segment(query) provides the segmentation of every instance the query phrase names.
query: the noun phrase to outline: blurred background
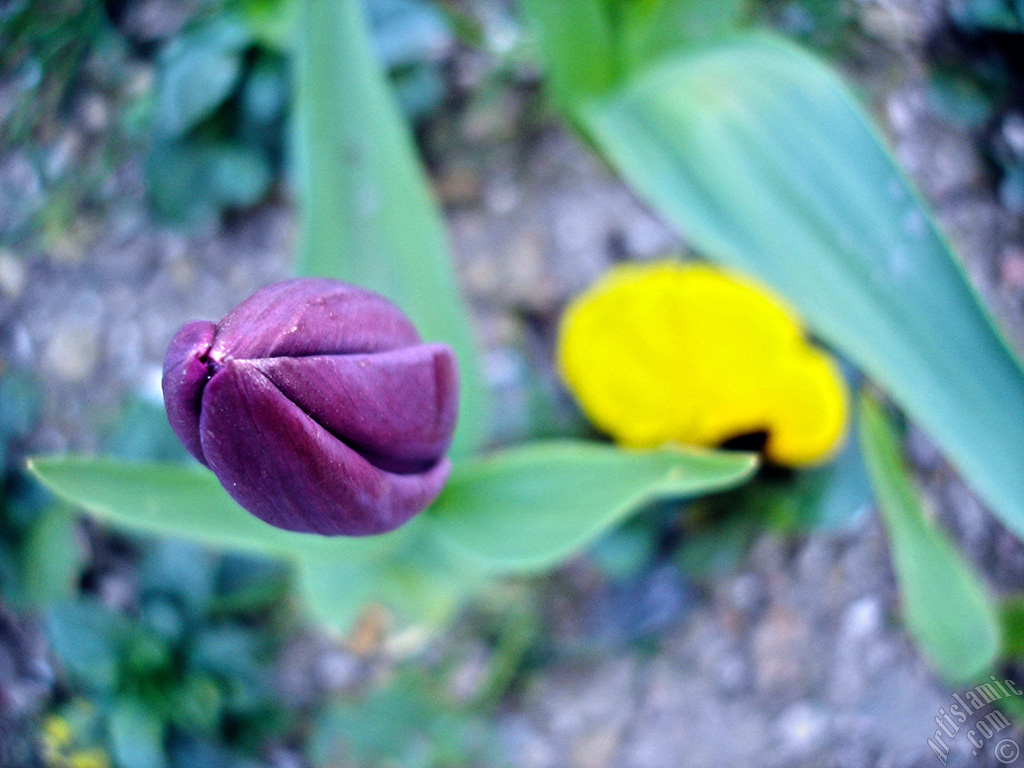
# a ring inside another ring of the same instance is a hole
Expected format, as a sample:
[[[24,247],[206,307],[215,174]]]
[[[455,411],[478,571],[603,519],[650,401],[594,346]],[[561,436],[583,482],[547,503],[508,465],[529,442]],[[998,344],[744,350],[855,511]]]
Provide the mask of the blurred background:
[[[171,334],[188,318],[218,318],[258,287],[290,275],[297,230],[290,173],[291,35],[297,0],[3,0],[0,4],[0,576],[0,765],[87,768],[331,768],[335,766],[653,768],[683,766],[917,766],[938,759],[926,743],[951,692],[925,665],[901,628],[883,534],[867,504],[827,531],[795,535],[754,526],[751,515],[719,515],[727,523],[687,535],[678,506],[664,505],[637,517],[553,574],[497,584],[441,630],[397,623],[381,606],[368,606],[354,631],[341,637],[312,623],[292,597],[284,567],[248,557],[219,555],[185,543],[111,533],[47,495],[21,471],[26,454],[102,451],[130,458],[184,459],[161,413],[160,364]],[[589,434],[551,365],[561,307],[614,263],[687,253],[687,247],[564,127],[545,93],[534,40],[515,3],[496,0],[363,0],[379,56],[444,209],[464,294],[472,307],[487,382],[498,404],[491,429],[497,443],[558,434]],[[1024,5],[1016,0],[749,0],[743,13],[820,53],[842,70],[874,115],[961,254],[971,277],[1018,348],[1024,343]],[[999,588],[1024,587],[1024,548],[983,509],[923,435],[911,429],[909,454],[941,519],[967,557]],[[764,516],[801,502],[782,486],[755,502]],[[992,758],[966,753],[951,757],[976,766]]]

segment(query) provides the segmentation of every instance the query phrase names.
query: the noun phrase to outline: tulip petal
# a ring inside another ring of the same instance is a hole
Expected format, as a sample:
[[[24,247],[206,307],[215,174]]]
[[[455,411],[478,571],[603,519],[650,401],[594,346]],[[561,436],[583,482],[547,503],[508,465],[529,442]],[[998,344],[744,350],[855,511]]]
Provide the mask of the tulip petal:
[[[219,323],[211,357],[219,363],[226,359],[251,359],[272,357],[362,353],[389,350],[420,342],[419,336],[411,322],[390,302],[378,294],[333,280],[305,278],[285,281],[263,288],[237,306]]]
[[[316,422],[378,467],[393,472],[407,473],[423,471],[442,457],[449,446],[457,414],[458,398],[458,374],[454,354],[448,346],[440,344],[422,344],[382,353],[338,356],[278,357],[252,362],[283,394]]]
[[[230,360],[210,379],[203,394],[200,427],[203,452],[209,466],[232,497],[253,514],[270,524],[289,530],[334,535],[367,535],[384,533],[398,527],[430,504],[440,491],[450,472],[450,461],[444,458],[424,473],[399,475],[376,467],[320,425],[284,395],[252,361]]]
[[[210,375],[207,363],[207,357],[215,338],[216,326],[209,321],[194,321],[182,327],[171,342],[164,362],[162,386],[168,420],[174,432],[192,456],[205,464],[200,435],[199,423],[203,389]]]

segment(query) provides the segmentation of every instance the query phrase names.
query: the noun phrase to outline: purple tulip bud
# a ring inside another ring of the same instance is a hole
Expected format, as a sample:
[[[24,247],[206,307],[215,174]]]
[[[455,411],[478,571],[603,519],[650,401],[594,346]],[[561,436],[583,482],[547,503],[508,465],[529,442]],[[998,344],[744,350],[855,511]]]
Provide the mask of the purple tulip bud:
[[[163,389],[169,424],[190,453],[213,471],[230,495],[242,506],[269,524],[288,530],[352,536],[385,533],[403,524],[435,499],[449,476],[451,462],[444,456],[453,434],[458,405],[458,374],[454,354],[447,345],[423,343],[410,321],[391,302],[372,292],[332,280],[307,278],[281,282],[260,290],[231,311],[219,324],[198,320],[182,327],[171,343],[164,362]]]

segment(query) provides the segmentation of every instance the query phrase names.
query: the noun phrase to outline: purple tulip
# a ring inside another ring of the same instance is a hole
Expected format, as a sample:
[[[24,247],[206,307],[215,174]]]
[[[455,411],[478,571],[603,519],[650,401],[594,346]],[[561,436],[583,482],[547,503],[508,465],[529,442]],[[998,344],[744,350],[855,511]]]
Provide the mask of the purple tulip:
[[[450,461],[444,456],[451,440],[458,409],[458,374],[454,354],[447,345],[423,343],[413,325],[392,303],[375,293],[336,281],[306,278],[281,282],[262,289],[236,307],[219,323],[194,321],[181,328],[168,348],[163,371],[163,390],[169,423],[190,454],[211,469],[236,502],[264,521],[287,530],[351,536],[385,533],[403,524],[434,501],[450,474]]]

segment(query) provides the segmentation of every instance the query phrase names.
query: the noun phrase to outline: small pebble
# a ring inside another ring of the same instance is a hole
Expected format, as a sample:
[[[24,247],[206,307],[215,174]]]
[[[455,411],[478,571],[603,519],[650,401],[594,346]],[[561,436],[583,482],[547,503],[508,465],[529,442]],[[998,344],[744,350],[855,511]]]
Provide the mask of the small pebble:
[[[47,342],[43,355],[43,367],[47,372],[68,383],[76,383],[88,380],[96,368],[100,350],[100,334],[98,328],[79,325],[70,321],[64,321]]]
[[[0,250],[0,294],[11,301],[16,301],[20,296],[27,282],[27,270],[23,262],[19,259],[9,250]]]

